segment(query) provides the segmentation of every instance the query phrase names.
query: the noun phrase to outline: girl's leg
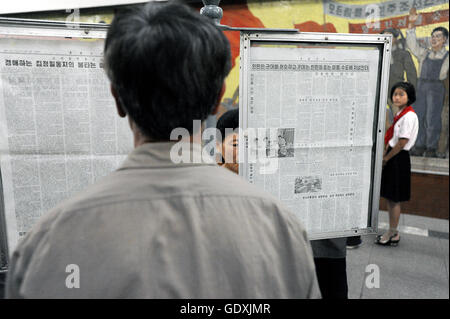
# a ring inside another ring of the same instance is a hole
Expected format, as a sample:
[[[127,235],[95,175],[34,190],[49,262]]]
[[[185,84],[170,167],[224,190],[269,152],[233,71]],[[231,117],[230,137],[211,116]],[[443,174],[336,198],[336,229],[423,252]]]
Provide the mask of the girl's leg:
[[[399,202],[392,202],[394,201],[387,200],[388,209],[389,215],[389,230],[385,233],[382,236],[380,241],[383,242],[387,242],[391,237],[395,235],[394,240],[397,240],[399,236],[398,233],[397,229],[399,222],[401,211],[401,206]]]

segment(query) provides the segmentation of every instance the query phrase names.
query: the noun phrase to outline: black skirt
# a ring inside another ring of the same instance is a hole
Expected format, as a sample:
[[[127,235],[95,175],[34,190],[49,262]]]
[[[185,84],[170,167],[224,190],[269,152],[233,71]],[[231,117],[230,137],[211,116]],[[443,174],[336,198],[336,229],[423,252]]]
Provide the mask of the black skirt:
[[[382,171],[381,185],[380,196],[395,202],[401,202],[410,200],[411,190],[411,165],[409,151],[402,150],[395,156],[388,161]],[[388,152],[392,149],[389,146]]]

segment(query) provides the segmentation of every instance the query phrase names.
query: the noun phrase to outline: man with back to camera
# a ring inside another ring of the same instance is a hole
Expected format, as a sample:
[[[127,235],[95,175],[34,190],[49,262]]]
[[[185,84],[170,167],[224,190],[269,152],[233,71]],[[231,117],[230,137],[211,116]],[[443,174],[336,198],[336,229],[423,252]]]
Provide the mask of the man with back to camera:
[[[131,8],[116,15],[109,29],[105,44],[105,62],[119,116],[128,118],[134,137],[135,148],[120,168],[76,196],[64,202],[45,215],[20,243],[12,256],[6,294],[10,298],[313,298],[320,297],[311,251],[304,228],[296,217],[271,196],[251,186],[238,176],[214,164],[183,162],[177,164],[171,160],[171,151],[180,141],[170,141],[171,132],[176,128],[186,128],[190,134],[189,148],[194,158],[202,152],[201,145],[195,142],[202,129],[196,130],[192,120],[204,120],[216,111],[224,91],[224,80],[230,70],[230,48],[226,38],[213,22],[182,4],[150,2],[140,8]],[[70,276],[67,270],[76,269],[79,276],[78,282]],[[67,282],[69,277],[79,284],[75,287]]]

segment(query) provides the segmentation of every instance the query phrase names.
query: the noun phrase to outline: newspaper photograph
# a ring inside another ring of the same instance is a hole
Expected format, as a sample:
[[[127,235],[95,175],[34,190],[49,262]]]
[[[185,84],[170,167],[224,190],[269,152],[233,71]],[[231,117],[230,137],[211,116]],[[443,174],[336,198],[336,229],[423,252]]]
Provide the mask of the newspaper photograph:
[[[276,196],[301,219],[312,238],[316,234],[366,228],[368,222],[373,141],[373,124],[375,118],[379,53],[377,49],[345,48],[304,48],[279,46],[251,47],[247,73],[247,144],[248,159],[242,164],[244,176],[249,182],[257,185]],[[257,156],[258,160],[248,160]]]

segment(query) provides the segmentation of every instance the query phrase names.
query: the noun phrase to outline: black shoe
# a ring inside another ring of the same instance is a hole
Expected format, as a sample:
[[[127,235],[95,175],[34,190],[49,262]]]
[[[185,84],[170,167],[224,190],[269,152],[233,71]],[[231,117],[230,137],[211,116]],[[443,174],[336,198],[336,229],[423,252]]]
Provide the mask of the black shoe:
[[[379,245],[386,246],[398,246],[398,244],[400,240],[400,235],[399,238],[397,240],[393,240],[393,238],[397,236],[399,234],[395,234],[389,237],[388,241],[384,242],[381,241],[382,235],[378,235],[376,238],[375,243]]]
[[[362,245],[362,241],[361,236],[355,236],[353,237],[349,237],[348,236],[346,245],[347,249],[355,249]]]

